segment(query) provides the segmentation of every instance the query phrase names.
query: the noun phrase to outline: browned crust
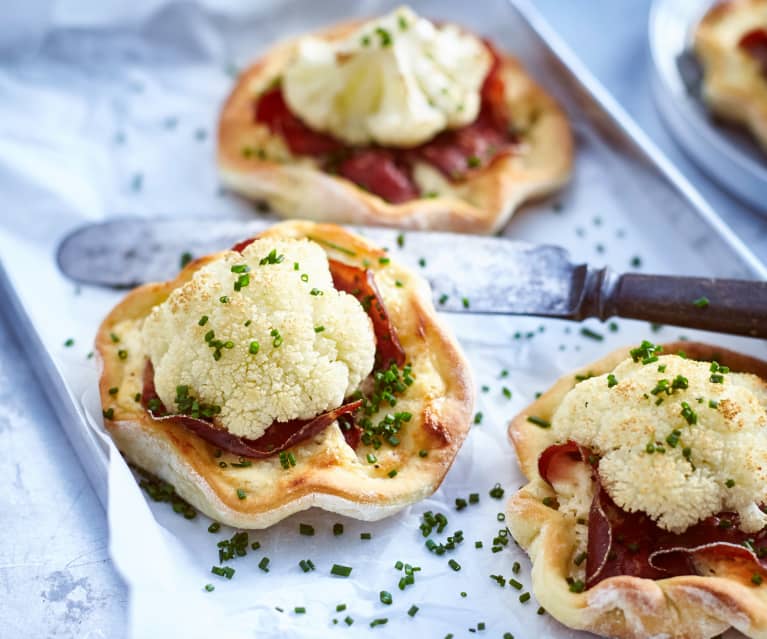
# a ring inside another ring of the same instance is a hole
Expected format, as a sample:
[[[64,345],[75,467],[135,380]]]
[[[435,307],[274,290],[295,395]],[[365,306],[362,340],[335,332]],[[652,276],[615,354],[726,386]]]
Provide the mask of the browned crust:
[[[767,80],[760,71],[758,63],[736,45],[741,37],[750,30],[758,27],[767,28],[767,0],[728,0],[715,4],[705,15],[697,27],[694,37],[694,49],[704,68],[703,97],[711,109],[722,118],[742,124],[747,128],[767,152]]]
[[[335,423],[319,436],[292,449],[298,462],[296,467],[284,471],[276,459],[253,460],[254,481],[249,481],[246,471],[219,467],[219,461],[238,461],[231,455],[215,458],[215,447],[179,426],[151,420],[139,405],[116,405],[108,389],[125,385],[129,376],[139,374],[133,356],[143,360],[144,354],[131,354],[127,361],[116,356],[121,344],[112,342],[110,335],[123,320],[145,318],[153,306],[165,300],[171,291],[190,279],[194,272],[218,256],[212,255],[193,261],[171,282],[144,285],[131,292],[108,315],[97,332],[96,347],[104,366],[99,385],[103,407],[114,407],[114,420],[106,420],[107,430],[129,460],[172,483],[181,496],[214,519],[243,528],[264,528],[287,516],[313,506],[370,521],[384,517],[431,494],[438,487],[454,459],[468,431],[473,407],[473,385],[468,365],[455,339],[436,316],[428,286],[420,277],[392,262],[384,268],[377,261],[385,253],[360,237],[334,225],[320,225],[309,222],[284,222],[270,228],[259,237],[310,237],[353,249],[357,257],[326,248],[331,258],[357,264],[364,258],[372,262],[387,309],[416,373],[416,381],[404,396],[417,407],[411,420],[403,430],[402,443],[387,457],[379,451],[380,468],[373,473],[365,461],[366,448],[356,453],[342,442],[343,436]],[[248,498],[239,500],[236,490],[244,486]],[[386,475],[392,467],[399,471],[395,479]],[[403,288],[393,286],[396,278],[406,283]],[[418,456],[421,449],[428,450],[428,457]]]
[[[243,148],[254,144],[253,108],[254,86],[261,87],[280,75],[291,56],[295,41],[288,41],[275,47],[240,76],[221,113],[218,131],[218,163],[223,184],[248,197],[266,201],[282,216],[306,218],[327,222],[367,224],[419,229],[434,229],[482,234],[494,232],[503,226],[519,206],[529,199],[545,195],[561,187],[570,177],[573,154],[573,139],[567,118],[559,106],[526,72],[518,60],[505,54],[501,55],[501,71],[506,85],[508,110],[513,122],[526,125],[523,148],[517,155],[500,158],[469,176],[459,187],[460,195],[417,199],[401,204],[391,204],[363,190],[344,178],[327,174],[307,164],[295,162],[280,163],[243,155]],[[320,36],[332,39],[340,38],[360,23],[346,22],[320,32]]]
[[[560,379],[545,393],[511,421],[509,431],[523,472],[530,482],[510,499],[507,506],[507,521],[513,536],[532,558],[533,593],[544,608],[565,625],[601,635],[625,639],[638,639],[651,636],[693,639],[704,639],[721,633],[731,626],[751,637],[767,638],[767,589],[754,586],[749,580],[754,571],[739,560],[721,560],[702,566],[704,572],[717,576],[683,576],[657,580],[623,577],[608,578],[583,593],[571,593],[566,582],[575,545],[571,529],[565,517],[542,503],[544,497],[554,495],[551,487],[540,478],[537,468],[538,455],[552,442],[549,433],[527,421],[528,415],[550,420],[567,392],[576,384],[575,375],[586,374],[600,375],[609,372],[630,355],[625,347]],[[677,342],[665,345],[664,352],[673,353],[683,350],[691,359],[716,360],[735,371],[754,373],[767,380],[767,362],[707,344],[690,342]]]

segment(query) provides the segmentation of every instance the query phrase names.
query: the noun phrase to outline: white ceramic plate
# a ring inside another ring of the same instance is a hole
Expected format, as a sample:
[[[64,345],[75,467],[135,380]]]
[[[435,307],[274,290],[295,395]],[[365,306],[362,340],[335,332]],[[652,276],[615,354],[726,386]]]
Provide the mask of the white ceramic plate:
[[[681,70],[691,63],[690,54],[694,29],[706,11],[712,4],[712,0],[654,0],[649,20],[649,43],[654,66],[654,92],[659,109],[678,142],[700,167],[722,186],[761,211],[767,214],[767,156],[744,131],[719,123],[712,118],[695,91],[689,91]]]

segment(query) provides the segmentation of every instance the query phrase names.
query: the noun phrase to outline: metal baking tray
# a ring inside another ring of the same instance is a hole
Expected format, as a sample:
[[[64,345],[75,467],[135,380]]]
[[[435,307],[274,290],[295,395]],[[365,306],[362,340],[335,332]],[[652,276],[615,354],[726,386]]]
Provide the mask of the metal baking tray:
[[[624,270],[767,279],[767,268],[750,252],[627,115],[527,1],[488,0],[480,4],[413,1],[418,12],[464,24],[521,58],[528,71],[560,101],[572,123],[576,141],[575,173],[571,184],[555,196],[524,206],[502,232],[505,236],[564,245],[576,259]],[[110,460],[98,427],[89,426],[97,374],[96,366],[61,346],[64,336],[76,335],[78,344],[90,341],[101,318],[121,294],[85,288],[77,290],[57,272],[53,253],[57,241],[74,227],[95,219],[92,212],[47,218],[46,240],[31,248],[22,228],[0,228],[0,288],[9,302],[3,310],[18,333],[44,389],[112,522],[119,521],[119,508],[107,503],[107,471],[122,460]],[[483,482],[502,480],[510,491],[522,482],[505,435],[505,422],[559,373],[595,359],[611,349],[647,337],[649,325],[621,320],[618,333],[591,322],[585,338],[568,323],[530,318],[449,317],[474,366],[477,383],[499,386],[498,371],[508,365],[513,400],[479,394],[478,410],[485,412],[485,423],[477,435],[472,434],[439,493],[427,503],[447,505],[447,497],[468,489],[467,479],[481,472]],[[174,20],[174,25],[207,28],[219,39],[221,56],[210,62],[221,67],[232,59],[242,66],[279,38],[352,16],[375,15],[393,6],[390,2],[331,0],[321,3],[292,0],[243,9],[235,18],[196,12],[193,21]],[[176,146],[164,147],[152,139],[152,153],[168,185],[166,192],[146,196],[134,210],[114,210],[103,216],[145,215],[173,199],[179,183],[199,204],[198,213],[245,220],[254,213],[239,200],[204,190],[206,180],[191,182],[178,172],[189,168],[183,163],[194,162],[200,176],[215,172],[210,156]],[[524,627],[528,635],[571,636],[566,629],[529,608],[522,610],[502,601],[483,572],[479,606],[493,632],[508,620]],[[436,617],[419,614],[407,629],[435,632],[448,617],[475,622],[473,604],[459,602],[452,608],[444,606]],[[184,105],[193,120],[214,123],[223,94],[210,95],[201,90]],[[767,356],[767,345],[743,338],[727,338],[686,331],[684,337],[707,339],[760,356]],[[181,543],[188,531],[158,509],[166,505],[149,504],[156,518]],[[486,471],[470,457],[479,446],[499,463]],[[152,84],[153,102],[168,98],[177,87]],[[656,341],[678,339],[679,329],[653,327]],[[129,584],[135,584],[137,566],[128,565],[115,559]],[[281,622],[280,631],[309,637],[311,630]],[[192,9],[176,5],[163,16],[169,21]],[[482,510],[494,520],[498,506],[483,498]],[[477,569],[494,570],[476,555],[469,557]],[[140,37],[168,37],[154,26]],[[184,619],[192,624],[196,606],[188,604]],[[41,276],[51,292],[44,299],[39,294]],[[281,524],[263,535],[288,535]],[[192,49],[193,64],[203,66],[200,50]],[[51,307],[61,309],[54,327],[50,322]],[[36,213],[34,200],[24,204],[31,219]],[[163,59],[166,66],[178,61],[178,52]],[[390,521],[376,524],[386,531],[399,524]],[[84,46],[81,55],[92,59],[94,50]],[[151,79],[152,65],[148,59],[145,77]],[[389,634],[398,628],[394,619],[386,629]],[[103,38],[99,46],[110,47],[111,38]],[[464,520],[468,537],[473,523]],[[76,53],[67,62],[78,64]],[[110,201],[107,183],[104,201]]]
[[[767,155],[745,129],[718,121],[712,116],[700,96],[700,70],[694,58],[692,47],[695,28],[706,12],[714,4],[713,0],[654,0],[649,21],[649,41],[653,64],[653,88],[656,101],[666,123],[683,148],[706,173],[725,188],[767,215]]]

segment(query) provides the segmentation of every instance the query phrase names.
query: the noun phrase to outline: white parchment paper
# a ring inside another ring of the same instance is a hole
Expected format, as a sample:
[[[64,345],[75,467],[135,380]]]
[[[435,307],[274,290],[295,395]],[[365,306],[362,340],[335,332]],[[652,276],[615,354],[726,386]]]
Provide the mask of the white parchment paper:
[[[188,217],[219,215],[244,219],[256,213],[250,205],[219,190],[214,164],[215,124],[219,105],[232,84],[232,68],[244,64],[278,37],[351,13],[375,13],[388,3],[335,1],[324,3],[252,3],[241,0],[181,4],[155,0],[86,5],[76,2],[30,3],[27,13],[2,32],[0,47],[16,57],[0,66],[0,257],[23,309],[65,383],[60,402],[74,401],[86,419],[64,427],[82,430],[90,474],[106,488],[112,557],[131,590],[130,637],[324,637],[334,635],[470,636],[483,621],[487,637],[575,636],[530,603],[519,603],[520,590],[499,587],[488,575],[513,576],[529,589],[529,563],[513,543],[500,553],[490,552],[505,502],[487,495],[497,481],[509,494],[524,483],[505,433],[508,420],[560,375],[616,348],[648,337],[656,341],[702,337],[761,356],[767,355],[765,344],[619,320],[614,331],[595,322],[588,324],[602,339],[584,336],[579,325],[526,318],[448,317],[474,367],[481,423],[475,425],[441,489],[430,499],[380,523],[358,522],[315,510],[299,514],[270,529],[249,534],[262,547],[227,564],[237,570],[231,582],[210,574],[211,565],[219,565],[216,543],[234,533],[225,527],[211,535],[205,516],[187,522],[165,505],[145,500],[126,464],[103,432],[96,388],[98,371],[89,355],[97,325],[121,295],[68,282],[57,270],[53,254],[62,235],[78,225],[118,215]],[[652,272],[729,274],[729,265],[710,260],[694,229],[678,226],[672,202],[656,189],[653,175],[626,159],[592,130],[580,106],[561,96],[571,114],[579,147],[575,182],[562,194],[519,212],[505,232],[508,236],[564,244],[577,259]],[[514,50],[517,30],[502,0],[479,5],[415,3],[427,14],[461,20]],[[456,551],[437,557],[427,551],[417,524],[425,510],[446,513],[450,524],[437,541],[461,529],[465,540]],[[400,592],[397,560],[422,567],[415,584]],[[481,502],[456,513],[454,500],[478,492]],[[328,574],[334,562],[354,567],[347,580]],[[388,606],[378,601],[381,589],[393,593],[394,603]],[[304,574],[297,563],[311,558],[317,570]],[[315,536],[299,535],[299,523],[312,524]],[[270,557],[268,574],[257,567],[262,557]],[[335,522],[345,525],[342,537],[331,534]],[[370,628],[371,619],[388,618],[387,625]],[[447,564],[452,557],[462,566],[456,573]],[[412,604],[420,608],[414,618],[406,614]],[[512,574],[514,562],[521,562],[521,573]]]

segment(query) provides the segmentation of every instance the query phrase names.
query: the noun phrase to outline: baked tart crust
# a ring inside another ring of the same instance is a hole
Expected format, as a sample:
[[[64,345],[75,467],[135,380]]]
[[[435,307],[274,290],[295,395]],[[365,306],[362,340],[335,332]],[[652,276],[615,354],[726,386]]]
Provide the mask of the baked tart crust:
[[[576,542],[572,526],[563,515],[543,503],[543,498],[556,496],[553,488],[538,474],[539,455],[555,441],[551,432],[528,421],[530,415],[550,421],[564,397],[577,383],[576,376],[607,374],[629,356],[629,348],[617,350],[601,359],[559,379],[553,386],[512,420],[508,430],[522,470],[530,482],[508,500],[506,521],[513,536],[531,558],[533,591],[540,604],[554,617],[567,626],[605,636],[629,639],[657,636],[693,639],[713,637],[732,626],[752,638],[767,637],[767,589],[752,585],[753,563],[736,557],[698,562],[699,570],[716,576],[685,575],[656,580],[627,576],[610,577],[581,592],[572,592],[568,583]],[[749,372],[767,380],[767,362],[711,345],[691,342],[664,344],[664,353],[684,351],[690,359],[720,362],[736,372]]]
[[[241,74],[220,115],[218,131],[218,162],[222,183],[246,197],[266,202],[281,216],[307,218],[325,222],[348,223],[486,234],[498,231],[524,201],[551,193],[569,180],[573,159],[573,140],[567,117],[553,98],[534,82],[517,59],[500,53],[500,75],[504,81],[506,105],[512,125],[525,130],[518,154],[501,155],[454,186],[451,194],[415,199],[394,205],[364,190],[345,178],[334,176],[317,168],[305,158],[289,158],[281,162],[243,153],[243,149],[279,145],[265,127],[254,125],[253,102],[280,74],[291,58],[297,39],[277,45]],[[361,21],[349,21],[313,34],[331,40],[340,40],[359,26]]]
[[[194,260],[169,282],[143,285],[129,293],[105,318],[96,336],[96,348],[101,363],[100,394],[103,407],[113,416],[105,421],[106,429],[128,461],[172,484],[180,496],[214,520],[242,528],[265,528],[298,511],[316,507],[363,520],[378,520],[434,493],[450,467],[468,431],[473,407],[473,386],[469,366],[453,335],[437,316],[425,280],[393,261],[384,265],[378,262],[386,253],[363,238],[337,226],[295,221],[275,225],[257,237],[310,238],[320,243],[332,259],[360,266],[364,259],[371,265],[384,304],[413,370],[414,382],[399,399],[397,409],[412,412],[412,418],[400,432],[401,443],[396,447],[384,445],[375,452],[379,462],[370,465],[365,455],[373,449],[360,444],[356,451],[348,445],[336,421],[318,435],[291,448],[297,464],[285,470],[277,455],[264,459],[254,459],[249,467],[235,467],[239,457],[224,452],[179,425],[153,420],[134,397],[141,392],[146,355],[142,349],[140,324],[154,306],[163,302],[173,290],[189,280],[198,269],[217,258],[216,254]],[[246,498],[238,498],[238,489],[245,490]],[[119,388],[117,396],[108,391]]]

